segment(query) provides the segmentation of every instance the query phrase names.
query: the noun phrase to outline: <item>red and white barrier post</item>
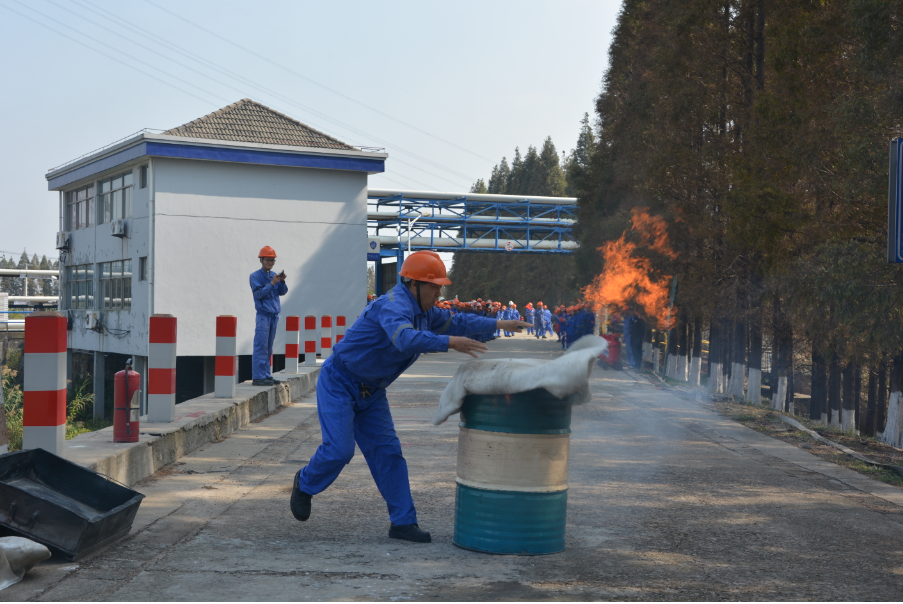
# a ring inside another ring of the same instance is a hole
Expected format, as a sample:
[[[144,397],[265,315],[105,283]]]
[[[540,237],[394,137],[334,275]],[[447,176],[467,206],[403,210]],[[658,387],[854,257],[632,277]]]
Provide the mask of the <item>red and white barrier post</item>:
[[[332,315],[325,315],[321,317],[321,327],[320,338],[321,342],[320,346],[321,352],[320,350],[321,359],[326,360],[331,355],[332,349]]]
[[[299,343],[300,331],[300,317],[296,316],[286,316],[286,323],[285,358],[285,373],[292,374],[298,374]]]
[[[66,418],[67,340],[67,318],[58,312],[36,312],[27,316],[25,320],[23,420],[23,450],[40,448],[57,455],[63,455],[65,444]]]
[[[315,316],[305,316],[304,321],[304,351],[305,357],[304,366],[316,366],[316,354],[317,344],[316,339],[317,329]]]
[[[237,325],[237,317],[230,315],[216,316],[216,344],[214,398],[235,398],[236,392],[237,364],[237,345],[236,341]]]
[[[167,314],[155,314],[150,317],[149,324],[148,369],[148,408],[147,412],[148,422],[172,422],[175,418],[176,366],[176,350],[177,318]]]
[[[346,328],[346,317],[341,315],[336,317],[336,332],[335,343],[338,344],[343,338],[345,334]]]

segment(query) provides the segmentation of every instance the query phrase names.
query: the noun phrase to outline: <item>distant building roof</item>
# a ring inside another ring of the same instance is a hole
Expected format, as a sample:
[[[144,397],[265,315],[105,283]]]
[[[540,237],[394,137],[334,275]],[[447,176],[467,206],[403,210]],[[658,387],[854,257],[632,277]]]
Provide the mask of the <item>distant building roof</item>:
[[[316,130],[292,118],[254,101],[246,98],[181,126],[166,131],[162,134],[175,136],[255,143],[348,150],[354,150],[354,148],[334,138]]]

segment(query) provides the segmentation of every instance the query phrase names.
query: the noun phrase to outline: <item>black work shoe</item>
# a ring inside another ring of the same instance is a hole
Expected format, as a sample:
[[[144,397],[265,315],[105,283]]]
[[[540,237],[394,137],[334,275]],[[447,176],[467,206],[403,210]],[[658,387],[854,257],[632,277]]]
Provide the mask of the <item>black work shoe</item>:
[[[276,379],[277,378],[268,378],[270,382],[274,385],[284,384],[284,381]]]
[[[293,515],[298,521],[305,521],[310,518],[312,496],[301,491],[299,487],[299,478],[301,471],[300,469],[295,475],[293,485],[290,503],[290,507]]]
[[[266,379],[255,379],[253,380],[252,381],[252,385],[257,386],[268,386],[273,385]]]
[[[390,538],[406,540],[421,543],[431,543],[431,538],[430,533],[421,529],[418,524],[396,525],[394,523],[390,526],[389,535]]]

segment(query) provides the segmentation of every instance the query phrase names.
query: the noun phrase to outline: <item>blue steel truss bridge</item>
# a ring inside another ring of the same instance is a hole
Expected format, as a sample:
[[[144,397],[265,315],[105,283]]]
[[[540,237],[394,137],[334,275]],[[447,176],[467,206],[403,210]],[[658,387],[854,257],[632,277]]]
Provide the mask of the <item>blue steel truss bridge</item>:
[[[379,255],[376,259],[377,291],[383,293],[383,281],[389,281],[382,268],[382,260],[391,258],[399,263],[393,270],[403,262],[405,251],[430,250],[441,252],[470,252],[528,254],[571,254],[580,246],[573,236],[577,205],[577,198],[460,193],[447,193],[386,189],[368,189],[368,236],[379,244]]]

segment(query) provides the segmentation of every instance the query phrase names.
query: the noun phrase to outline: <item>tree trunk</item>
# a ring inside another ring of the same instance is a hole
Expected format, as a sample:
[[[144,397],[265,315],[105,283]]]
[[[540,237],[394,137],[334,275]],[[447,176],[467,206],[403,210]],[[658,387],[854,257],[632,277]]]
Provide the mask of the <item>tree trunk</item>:
[[[708,371],[708,377],[707,388],[709,392],[716,393],[720,392],[719,389],[720,376],[722,375],[721,354],[722,343],[721,334],[721,330],[719,322],[715,317],[710,320],[709,332]]]
[[[861,407],[862,401],[861,397],[862,375],[862,365],[856,364],[854,368],[853,395],[854,401],[854,418],[853,426],[857,434],[860,434],[860,428],[861,422],[864,418],[861,412]]]
[[[877,403],[877,372],[873,366],[869,371],[869,375],[867,397],[867,408],[866,417],[864,422],[860,429],[862,434],[866,436],[875,436],[876,407]]]
[[[687,315],[685,311],[681,311],[680,315],[678,351],[679,358],[677,366],[677,379],[684,382],[688,381],[689,368],[688,335],[689,323]]]
[[[666,357],[666,367],[665,376],[676,380],[676,370],[678,338],[678,329],[676,325],[668,333]]]
[[[776,296],[774,302],[773,310],[772,371],[772,409],[780,411],[787,410],[788,413],[793,413],[793,399],[790,393],[792,370],[792,328],[783,311],[780,298]]]
[[[829,366],[828,389],[828,424],[837,428],[841,427],[840,415],[841,411],[841,389],[842,377],[840,368],[836,353],[833,353]]]
[[[875,434],[879,436],[884,432],[887,414],[887,362],[883,357],[879,366],[877,389],[876,415],[875,426]]]
[[[903,353],[894,356],[891,377],[890,393],[888,398],[887,419],[886,426],[880,440],[891,446],[899,448],[903,445]]]
[[[815,345],[813,345],[811,379],[810,419],[822,423],[826,423],[827,415],[826,404],[826,368],[823,356],[817,350]]]
[[[0,454],[9,452],[9,450],[7,426],[5,414],[5,402],[2,384],[2,376],[0,376]]]
[[[850,431],[855,429],[855,407],[858,406],[858,400],[855,400],[855,386],[854,382],[856,375],[856,365],[851,361],[847,362],[842,371],[842,408],[840,416],[840,421],[841,429],[845,431]]]
[[[751,317],[750,332],[750,341],[748,365],[749,369],[747,396],[750,402],[759,405],[762,401],[761,392],[762,376],[761,372],[762,352],[762,339],[761,316],[757,307]],[[772,396],[775,394],[772,389]]]
[[[728,388],[730,395],[737,398],[742,399],[746,398],[746,366],[745,362],[746,354],[746,326],[744,321],[741,320],[734,323],[733,357],[731,361],[731,373]]]
[[[692,355],[690,366],[690,384],[696,386],[700,386],[701,363],[702,341],[702,319],[698,316],[694,318],[693,334]]]

